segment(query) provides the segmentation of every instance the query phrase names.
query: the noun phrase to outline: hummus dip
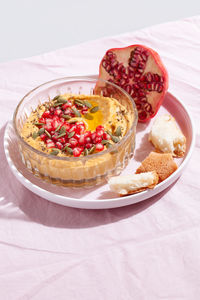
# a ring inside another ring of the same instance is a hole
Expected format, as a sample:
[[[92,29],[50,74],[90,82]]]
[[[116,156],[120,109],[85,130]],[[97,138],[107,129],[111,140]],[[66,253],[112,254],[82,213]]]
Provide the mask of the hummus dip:
[[[97,95],[79,95],[65,94],[58,96],[51,100],[40,105],[33,111],[24,124],[21,132],[21,136],[25,142],[38,151],[30,151],[30,148],[23,147],[22,151],[25,162],[28,160],[29,169],[41,177],[47,177],[63,183],[78,181],[85,181],[93,178],[97,176],[103,176],[110,170],[114,169],[123,162],[125,156],[133,152],[133,144],[128,140],[122,145],[119,144],[117,151],[104,151],[119,143],[131,127],[134,121],[133,112],[128,111],[125,106],[119,103],[116,99]],[[134,142],[135,131],[130,136]],[[40,155],[39,151],[52,156]],[[101,155],[91,155],[98,153],[102,151]]]

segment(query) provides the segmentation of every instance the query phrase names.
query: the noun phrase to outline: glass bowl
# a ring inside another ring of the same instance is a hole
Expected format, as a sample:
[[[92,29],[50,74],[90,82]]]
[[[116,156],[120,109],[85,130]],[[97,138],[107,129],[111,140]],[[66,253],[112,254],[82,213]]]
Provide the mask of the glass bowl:
[[[57,79],[43,84],[30,91],[19,103],[14,113],[13,120],[13,125],[15,132],[15,137],[22,160],[30,172],[41,179],[46,180],[54,184],[66,186],[78,187],[95,185],[103,183],[109,177],[119,175],[121,171],[125,168],[129,161],[133,157],[135,146],[135,137],[137,121],[137,110],[133,99],[123,90],[119,87],[109,82],[97,79],[82,77],[64,77],[66,78]],[[129,128],[125,135],[120,141],[112,147],[104,151],[86,156],[76,157],[56,157],[52,155],[44,153],[30,146],[21,136],[21,131],[25,122],[30,115],[38,106],[60,94],[66,93],[74,94],[95,95],[95,94],[113,97],[120,103],[124,105],[128,111],[129,115]],[[105,90],[107,94],[105,95]]]

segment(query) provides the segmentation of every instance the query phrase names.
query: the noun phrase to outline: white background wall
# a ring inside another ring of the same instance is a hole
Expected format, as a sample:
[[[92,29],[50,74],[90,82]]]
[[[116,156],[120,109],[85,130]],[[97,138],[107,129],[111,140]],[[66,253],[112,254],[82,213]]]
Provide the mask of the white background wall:
[[[115,0],[100,0],[98,1],[92,0],[5,0],[0,0],[0,36],[1,40],[0,47],[0,62],[31,56],[56,49],[65,47],[105,36],[114,35],[165,22],[200,14],[200,0],[153,0],[149,1],[145,0],[123,0],[119,1]]]

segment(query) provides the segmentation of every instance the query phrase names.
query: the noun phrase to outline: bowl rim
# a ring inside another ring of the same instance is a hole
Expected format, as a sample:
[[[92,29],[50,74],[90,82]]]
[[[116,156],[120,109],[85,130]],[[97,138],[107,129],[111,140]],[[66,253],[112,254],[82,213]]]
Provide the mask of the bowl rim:
[[[131,134],[134,128],[136,128],[138,120],[138,114],[137,109],[135,103],[133,99],[125,90],[118,86],[106,80],[105,80],[98,78],[93,78],[86,76],[72,76],[68,77],[63,77],[48,81],[34,88],[24,95],[24,96],[20,101],[17,106],[14,112],[12,121],[14,129],[15,132],[20,141],[21,142],[32,151],[39,155],[52,160],[65,161],[85,161],[89,159],[97,158],[117,150],[128,138]],[[23,139],[20,134],[17,128],[16,123],[16,117],[19,109],[24,100],[34,92],[43,87],[46,85],[57,83],[64,81],[71,81],[69,80],[79,81],[83,80],[87,81],[94,82],[100,81],[105,84],[106,83],[110,84],[121,91],[123,93],[129,98],[133,107],[134,117],[134,119],[131,127],[126,134],[120,141],[120,142],[116,144],[110,148],[98,153],[90,154],[89,156],[75,157],[60,157],[49,154],[47,154],[34,148]]]

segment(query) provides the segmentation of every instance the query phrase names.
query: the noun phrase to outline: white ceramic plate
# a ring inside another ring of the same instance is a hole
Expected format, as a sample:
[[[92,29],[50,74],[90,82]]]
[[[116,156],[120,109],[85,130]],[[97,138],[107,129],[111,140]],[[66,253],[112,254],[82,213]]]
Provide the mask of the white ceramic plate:
[[[186,137],[187,141],[187,149],[184,158],[175,160],[179,167],[173,174],[164,181],[159,184],[153,189],[136,194],[123,197],[119,197],[114,193],[110,191],[108,185],[106,184],[92,188],[70,188],[57,186],[43,181],[37,178],[26,169],[17,150],[17,145],[14,144],[12,137],[14,133],[13,131],[12,122],[8,123],[5,131],[4,142],[4,148],[8,163],[13,173],[20,182],[27,188],[36,194],[50,201],[66,206],[89,209],[103,209],[124,206],[139,202],[155,195],[161,192],[174,182],[182,173],[191,156],[194,146],[194,137],[195,137],[192,119],[189,113],[183,104],[171,94],[167,92],[163,104],[159,110],[158,115],[168,113],[175,117],[176,121]],[[153,119],[147,124],[138,124],[137,128],[135,156],[130,162],[122,174],[133,174],[140,163],[154,148],[148,140],[148,134],[152,125]]]

